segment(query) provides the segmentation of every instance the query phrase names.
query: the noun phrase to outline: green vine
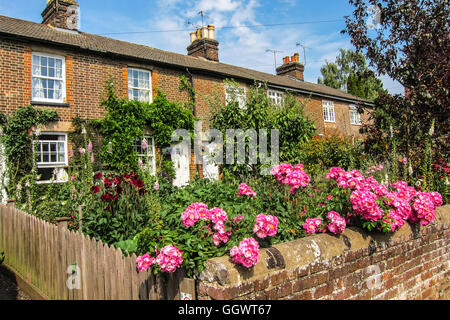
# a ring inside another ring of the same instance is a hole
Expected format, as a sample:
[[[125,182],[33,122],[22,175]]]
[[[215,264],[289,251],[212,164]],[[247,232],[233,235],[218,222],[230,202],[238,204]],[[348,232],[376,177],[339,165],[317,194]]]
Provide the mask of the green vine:
[[[108,163],[111,169],[121,172],[138,171],[138,166],[137,155],[134,149],[135,140],[143,137],[144,133],[150,133],[153,137],[156,145],[162,148],[170,145],[173,131],[177,129],[185,129],[192,130],[194,126],[194,117],[191,110],[182,107],[182,104],[171,102],[163,92],[159,91],[151,104],[132,100],[117,98],[112,82],[108,81],[107,87],[108,93],[107,97],[102,103],[106,108],[107,112],[105,118],[98,121],[103,136],[103,140],[101,150],[101,157],[104,162]]]
[[[26,106],[18,109],[8,118],[4,115],[0,118],[0,122],[3,132],[1,140],[4,146],[4,150],[6,161],[6,170],[7,174],[2,177],[3,182],[8,178],[8,183],[6,187],[8,197],[17,200],[16,192],[18,188],[21,189],[20,183],[26,182],[34,185],[33,180],[29,175],[36,175],[35,160],[33,156],[32,140],[37,138],[29,133],[33,127],[37,127],[60,120],[56,110],[42,109],[36,109],[31,106]]]

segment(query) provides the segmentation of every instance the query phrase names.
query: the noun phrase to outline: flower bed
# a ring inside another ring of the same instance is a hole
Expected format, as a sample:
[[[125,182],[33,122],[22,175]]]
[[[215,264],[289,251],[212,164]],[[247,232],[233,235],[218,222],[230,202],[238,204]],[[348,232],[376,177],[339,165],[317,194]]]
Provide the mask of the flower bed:
[[[301,164],[293,165],[285,163],[274,167],[272,171],[273,180],[263,183],[256,181],[254,185],[242,183],[238,186],[230,186],[226,199],[221,198],[223,194],[205,194],[201,192],[190,196],[199,202],[195,202],[186,206],[181,213],[176,207],[163,218],[169,225],[159,230],[146,229],[136,237],[138,253],[146,255],[138,257],[138,262],[145,258],[156,259],[156,263],[145,265],[142,269],[152,268],[155,273],[160,271],[173,272],[178,268],[164,268],[165,260],[157,261],[162,247],[171,246],[172,250],[181,254],[174,265],[186,267],[189,275],[196,277],[203,270],[204,262],[210,258],[229,254],[233,262],[249,269],[258,264],[260,248],[269,248],[272,244],[284,242],[318,233],[328,232],[336,235],[342,233],[348,225],[359,226],[369,231],[388,233],[396,232],[407,222],[425,226],[435,219],[435,209],[443,204],[442,197],[438,192],[421,192],[402,181],[386,184],[380,183],[372,176],[366,177],[357,170],[346,171],[337,167],[331,168],[327,175],[321,190],[310,184],[311,180]],[[172,207],[188,199],[174,197]],[[234,195],[230,197],[229,190],[234,190]]]

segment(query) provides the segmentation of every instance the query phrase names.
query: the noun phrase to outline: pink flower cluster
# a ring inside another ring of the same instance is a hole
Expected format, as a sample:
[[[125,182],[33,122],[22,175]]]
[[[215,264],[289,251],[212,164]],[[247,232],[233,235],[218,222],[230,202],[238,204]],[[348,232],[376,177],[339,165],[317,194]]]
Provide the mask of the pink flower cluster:
[[[167,245],[161,249],[161,252],[157,255],[156,259],[152,257],[147,253],[141,256],[137,257],[136,261],[137,265],[137,269],[140,271],[144,271],[148,269],[153,265],[157,263],[160,267],[163,272],[173,272],[180,267],[183,261],[182,255],[182,251],[178,249],[172,245]]]
[[[241,196],[245,195],[251,197],[256,197],[257,195],[249,186],[244,183],[242,183],[239,185],[239,189],[237,195],[237,196]]]
[[[302,226],[305,231],[307,235],[311,235],[320,232],[324,233],[328,230],[334,234],[338,234],[342,233],[345,229],[347,224],[345,219],[338,213],[334,211],[330,211],[327,215],[329,222],[327,226],[320,217],[312,219],[306,219],[304,224]]]
[[[382,221],[390,226],[392,232],[397,230],[403,226],[406,220],[415,223],[419,223],[424,226],[431,222],[435,216],[435,208],[443,204],[441,193],[435,192],[428,193],[416,191],[414,187],[408,186],[407,182],[399,181],[390,185],[390,189],[383,184],[379,184],[377,180],[370,176],[366,178],[358,171],[354,170],[347,172],[338,167],[333,167],[326,176],[327,179],[334,179],[341,188],[349,188],[353,191],[350,196],[350,202],[352,203],[354,214],[363,216],[361,217],[369,222]],[[384,211],[376,200],[383,199],[384,204],[389,207]]]
[[[159,265],[160,266],[162,271],[171,273],[175,271],[176,269],[180,267],[183,261],[182,255],[182,251],[176,248],[175,246],[171,245],[167,245],[161,249],[161,251],[158,255],[156,259],[156,261]]]
[[[230,230],[226,230],[225,223],[228,219],[227,213],[223,210],[219,208],[208,209],[207,205],[203,203],[194,203],[189,205],[185,211],[181,214],[181,218],[182,222],[186,227],[190,227],[194,225],[198,220],[210,220],[214,225],[214,230],[218,232],[213,233],[212,239],[213,243],[217,246],[221,243],[227,243],[231,234],[232,234]],[[240,216],[235,218],[234,222],[238,223],[244,218]]]
[[[181,214],[182,223],[187,227],[193,226],[197,221],[201,219],[205,220],[209,219],[210,215],[210,213],[207,205],[203,203],[194,203],[190,205],[189,205],[185,211]]]
[[[259,214],[256,218],[256,223],[254,226],[253,232],[255,232],[259,238],[264,238],[268,236],[272,237],[276,235],[277,233],[278,222],[279,224],[278,217],[270,215]]]
[[[140,271],[144,271],[148,269],[154,264],[156,263],[156,259],[152,257],[147,253],[142,256],[137,257],[136,261],[137,265],[137,269]]]
[[[377,198],[377,195],[369,191],[354,190],[350,196],[350,202],[352,203],[354,212],[359,215],[362,215],[363,219],[370,221],[377,221],[383,217],[383,211],[376,202]]]
[[[230,255],[234,263],[242,264],[245,267],[250,268],[257,264],[258,260],[259,252],[259,243],[253,238],[246,238],[240,242],[239,246],[234,246],[230,251]]]
[[[304,230],[305,230],[307,235],[311,235],[316,233],[319,232],[326,232],[326,226],[323,225],[323,222],[321,218],[319,216],[318,218],[310,219],[306,219],[302,226]]]
[[[301,187],[306,187],[310,181],[310,177],[304,172],[304,168],[302,164],[298,164],[294,167],[288,163],[283,163],[272,168],[272,173],[276,180],[285,184],[291,186],[290,192],[293,194]]]
[[[329,220],[328,229],[329,231],[335,234],[339,234],[343,232],[346,227],[346,220],[342,217],[338,213],[334,211],[330,211],[327,216]]]

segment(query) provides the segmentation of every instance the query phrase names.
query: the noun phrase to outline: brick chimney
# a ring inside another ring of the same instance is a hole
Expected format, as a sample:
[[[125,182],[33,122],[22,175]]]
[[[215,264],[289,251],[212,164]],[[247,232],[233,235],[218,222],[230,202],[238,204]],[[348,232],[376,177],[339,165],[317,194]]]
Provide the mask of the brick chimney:
[[[42,14],[43,19],[42,23],[53,27],[58,28],[76,31],[79,29],[79,4],[74,0],[47,0],[47,5]]]
[[[299,62],[299,55],[300,54],[296,53],[291,57],[287,56],[283,58],[283,65],[282,65],[276,69],[277,75],[282,76],[291,76],[301,81],[304,81],[304,65]]]
[[[190,32],[190,45],[187,47],[188,55],[196,57],[202,57],[209,60],[214,61],[219,61],[218,46],[219,42],[215,40],[215,26],[209,25],[198,29],[194,32]]]

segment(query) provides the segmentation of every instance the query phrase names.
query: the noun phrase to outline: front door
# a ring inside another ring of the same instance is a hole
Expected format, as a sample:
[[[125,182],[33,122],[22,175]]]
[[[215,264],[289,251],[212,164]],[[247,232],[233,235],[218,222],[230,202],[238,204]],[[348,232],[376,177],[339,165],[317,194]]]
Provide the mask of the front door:
[[[171,154],[171,158],[175,168],[175,172],[176,176],[174,182],[173,180],[173,185],[179,187],[183,186],[189,183],[190,176],[189,165],[189,158],[190,154],[189,145],[184,142],[180,142],[172,145]]]
[[[204,149],[203,156],[203,177],[207,179],[216,180],[220,179],[219,178],[219,172],[218,165],[215,163],[214,158],[214,154],[216,151],[217,147],[216,143],[213,143],[203,142]]]

